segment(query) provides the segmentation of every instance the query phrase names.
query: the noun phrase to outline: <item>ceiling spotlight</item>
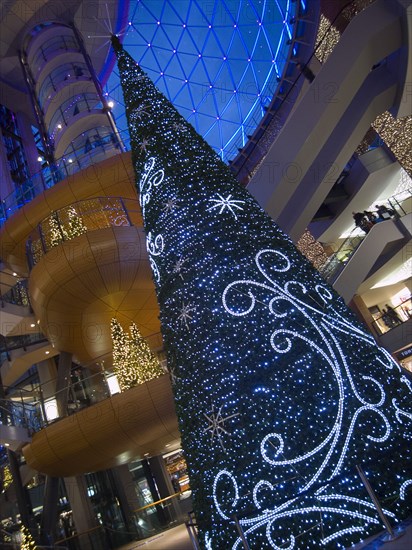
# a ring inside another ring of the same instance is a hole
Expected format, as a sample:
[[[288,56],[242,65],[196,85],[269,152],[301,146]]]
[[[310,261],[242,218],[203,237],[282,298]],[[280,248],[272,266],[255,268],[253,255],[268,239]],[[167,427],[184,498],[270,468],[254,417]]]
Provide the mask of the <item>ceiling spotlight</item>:
[[[109,107],[112,108],[114,107],[114,102],[113,101],[109,101],[108,104]]]

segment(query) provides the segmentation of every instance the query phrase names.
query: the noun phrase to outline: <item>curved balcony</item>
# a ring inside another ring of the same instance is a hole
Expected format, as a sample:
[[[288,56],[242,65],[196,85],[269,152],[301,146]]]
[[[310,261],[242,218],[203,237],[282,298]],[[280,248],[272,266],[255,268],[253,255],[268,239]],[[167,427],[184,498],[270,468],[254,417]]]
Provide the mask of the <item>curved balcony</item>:
[[[103,400],[70,416],[57,421],[33,435],[31,442],[23,447],[23,454],[28,465],[38,471],[54,477],[66,477],[110,468],[125,463],[136,457],[143,458],[145,454],[156,455],[165,451],[167,445],[180,438],[169,376],[165,375]]]
[[[14,197],[10,197],[9,212],[14,214],[8,219],[4,220],[4,224],[0,229],[0,236],[3,247],[3,260],[10,268],[21,276],[27,275],[26,242],[30,233],[40,221],[49,216],[51,212],[77,201],[98,196],[106,196],[119,195],[125,198],[136,198],[136,190],[132,163],[129,153],[109,155],[103,161],[97,153],[100,147],[85,153],[81,149],[82,158],[71,157],[73,161],[73,175],[61,174],[60,180],[51,182],[50,188],[45,188],[44,181],[40,178],[35,182],[30,190],[31,201],[28,197],[26,204],[17,205],[13,201]],[[92,163],[96,159],[101,159],[97,166]],[[76,171],[81,164],[85,169]],[[89,160],[91,165],[86,164]]]
[[[110,320],[114,315],[122,324],[136,323],[143,336],[159,332],[159,313],[146,246],[146,239],[142,226],[140,210],[137,200],[101,197],[78,202],[53,213],[42,221],[30,235],[27,248],[32,269],[29,281],[29,291],[33,309],[43,331],[57,350],[71,352],[82,363],[88,362],[111,351]]]
[[[56,55],[60,55],[67,52],[77,52],[81,51],[77,42],[67,29],[63,30],[63,28],[59,30],[64,33],[59,36],[52,36],[37,48],[33,53],[29,51],[29,62],[33,69],[34,76],[37,76],[47,62],[54,58]]]
[[[80,61],[78,62],[73,62],[61,64],[49,73],[42,83],[38,95],[40,105],[46,112],[47,108],[46,105],[55,95],[60,89],[62,84],[72,83],[78,81],[79,79],[88,80],[92,77],[91,76],[86,64]]]
[[[48,125],[49,129],[49,133],[52,140],[56,141],[58,133],[59,127],[67,126],[71,124],[73,119],[78,115],[84,112],[98,111],[104,108],[96,92],[90,92],[88,93],[81,93],[71,97],[64,101],[57,109],[52,116]]]
[[[93,132],[93,128],[83,132],[86,140],[75,138],[65,151],[64,155],[56,161],[53,166],[47,166],[27,180],[24,184],[2,200],[0,207],[0,228],[20,209],[47,190],[53,187],[68,177],[88,167],[101,162],[111,157],[122,153],[113,134],[107,132],[107,126],[102,133],[103,127],[99,126],[90,140],[89,148],[86,135]],[[132,168],[129,158],[123,157],[114,162],[129,164],[128,170],[132,173]],[[98,140],[93,136],[98,135]],[[101,165],[103,170],[105,165]]]

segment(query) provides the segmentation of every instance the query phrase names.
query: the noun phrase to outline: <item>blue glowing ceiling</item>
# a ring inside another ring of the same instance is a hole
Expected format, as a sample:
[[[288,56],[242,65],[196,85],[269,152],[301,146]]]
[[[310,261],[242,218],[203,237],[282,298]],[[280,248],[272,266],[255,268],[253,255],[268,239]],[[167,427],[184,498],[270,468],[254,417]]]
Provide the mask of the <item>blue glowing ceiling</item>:
[[[125,47],[180,112],[210,144],[225,161],[232,159],[254,131],[271,100],[289,55],[292,26],[290,20],[294,17],[298,2],[287,0],[270,1],[262,0],[130,0],[129,23],[122,31]],[[120,131],[128,132],[118,74],[115,67],[105,87],[108,98],[114,101],[113,113]]]

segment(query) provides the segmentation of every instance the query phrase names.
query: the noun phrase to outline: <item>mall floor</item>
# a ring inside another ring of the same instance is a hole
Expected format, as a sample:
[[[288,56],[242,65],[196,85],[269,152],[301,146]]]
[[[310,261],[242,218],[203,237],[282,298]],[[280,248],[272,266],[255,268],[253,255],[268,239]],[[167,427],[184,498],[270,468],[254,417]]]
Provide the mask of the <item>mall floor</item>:
[[[150,538],[125,545],[117,550],[196,550],[191,541],[187,529],[185,525],[180,525]],[[402,535],[392,540],[388,540],[385,532],[373,538],[351,548],[351,550],[412,550],[412,519],[402,524]]]
[[[194,550],[186,525],[183,524],[158,534],[147,539],[133,542],[121,547],[116,550]]]

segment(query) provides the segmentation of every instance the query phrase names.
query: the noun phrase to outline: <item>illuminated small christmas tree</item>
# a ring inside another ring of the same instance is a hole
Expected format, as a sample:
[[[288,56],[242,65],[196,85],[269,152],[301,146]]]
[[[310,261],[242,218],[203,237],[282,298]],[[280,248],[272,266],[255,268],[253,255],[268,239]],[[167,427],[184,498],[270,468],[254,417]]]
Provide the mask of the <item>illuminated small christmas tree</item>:
[[[165,374],[156,357],[151,351],[148,345],[141,335],[136,325],[133,323],[130,328],[130,335],[126,334],[117,319],[113,318],[111,322],[111,330],[113,346],[113,366],[121,391],[123,391]]]
[[[151,351],[149,346],[141,334],[136,324],[132,323],[130,327],[130,349],[132,350],[131,359],[134,366],[136,384],[142,383],[165,374],[164,370],[162,369],[156,356]]]
[[[375,341],[341,299],[236,179],[208,145],[178,113],[113,37],[128,117],[134,163],[150,259],[160,307],[162,331],[173,384],[183,447],[188,464],[201,547],[210,550],[240,550],[242,542],[233,520],[236,514],[250,549],[310,549],[346,547],[384,528],[355,468],[362,463],[392,525],[412,513],[412,405],[412,381],[386,351],[378,347]]]
[[[48,220],[49,227],[48,240],[50,247],[54,247],[58,245],[67,238],[67,234],[60,223],[57,212],[53,212]]]
[[[71,239],[81,235],[88,231],[83,222],[82,217],[78,214],[73,206],[70,206],[68,210],[68,226],[67,235],[69,239]]]
[[[11,468],[7,465],[2,468],[1,483],[2,481],[2,492],[6,491],[11,484],[13,483],[13,478],[10,469]]]
[[[22,525],[21,528],[21,544],[20,549],[23,550],[35,550],[37,547],[35,542],[32,536],[26,526]]]

